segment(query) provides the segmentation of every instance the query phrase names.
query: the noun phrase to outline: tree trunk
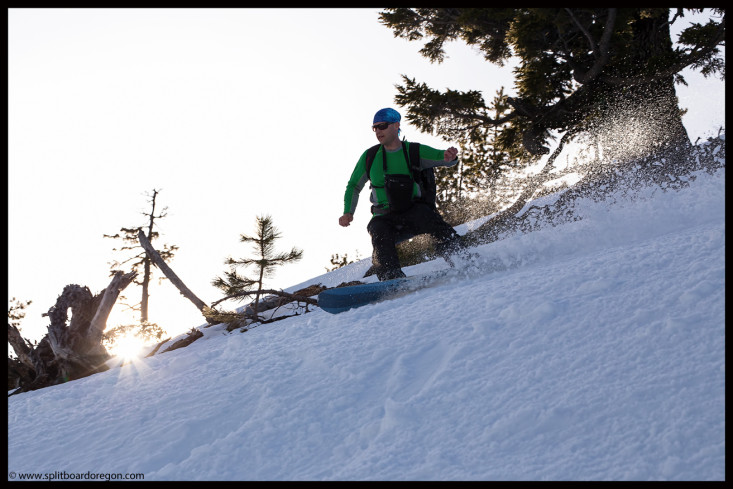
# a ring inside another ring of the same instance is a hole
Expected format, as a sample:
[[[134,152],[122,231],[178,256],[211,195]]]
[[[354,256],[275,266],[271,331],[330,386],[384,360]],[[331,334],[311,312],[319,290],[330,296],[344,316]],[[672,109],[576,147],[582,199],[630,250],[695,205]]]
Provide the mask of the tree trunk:
[[[18,356],[19,375],[17,383],[21,389],[13,393],[33,390],[84,377],[108,369],[105,363],[110,357],[102,343],[102,336],[109,315],[120,293],[135,277],[135,272],[124,274],[118,271],[103,293],[93,296],[89,289],[75,284],[66,286],[54,305],[48,312],[51,323],[48,327],[48,332],[34,349],[13,325],[9,325],[8,334],[8,341]],[[67,326],[68,308],[71,308],[72,316]]]
[[[151,272],[150,261],[148,257],[144,263],[144,269],[142,286],[141,309],[141,315],[140,320],[142,324],[147,323],[148,319],[149,288],[149,284]]]
[[[686,154],[692,149],[688,134],[684,126],[675,87],[674,74],[660,75],[660,63],[673,52],[667,9],[656,9],[645,18],[634,21],[632,33],[634,49],[629,52],[625,66],[606,80],[609,84],[610,98],[601,112],[600,143],[606,160],[629,161],[649,156],[662,157],[672,154]],[[644,67],[643,73],[639,74],[639,67]]]
[[[147,323],[148,319],[149,289],[149,285],[151,274],[151,260],[149,254],[144,261],[144,271],[142,285],[141,312],[141,323]],[[156,200],[158,191],[153,188],[153,194],[151,199],[152,203],[151,211],[149,215],[149,219],[147,239],[149,243],[153,238],[153,231],[154,221],[156,217],[155,212]]]

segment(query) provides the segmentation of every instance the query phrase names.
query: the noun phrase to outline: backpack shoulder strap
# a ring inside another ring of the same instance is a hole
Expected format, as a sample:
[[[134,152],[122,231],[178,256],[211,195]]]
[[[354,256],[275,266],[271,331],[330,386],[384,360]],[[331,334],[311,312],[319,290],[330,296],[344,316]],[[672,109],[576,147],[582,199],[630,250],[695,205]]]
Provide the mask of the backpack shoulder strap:
[[[408,145],[408,152],[409,164],[414,175],[418,174],[420,171],[420,153],[419,155],[420,147],[420,143],[414,142],[410,142]],[[415,178],[419,178],[417,175]]]
[[[422,195],[420,199],[434,207],[436,206],[437,185],[433,168],[420,169],[420,143],[413,142],[409,144],[409,155],[410,163],[415,180],[420,187]]]
[[[370,172],[372,164],[377,152],[382,144],[378,144],[371,147],[367,150],[366,157],[366,173],[368,178],[370,179]]]

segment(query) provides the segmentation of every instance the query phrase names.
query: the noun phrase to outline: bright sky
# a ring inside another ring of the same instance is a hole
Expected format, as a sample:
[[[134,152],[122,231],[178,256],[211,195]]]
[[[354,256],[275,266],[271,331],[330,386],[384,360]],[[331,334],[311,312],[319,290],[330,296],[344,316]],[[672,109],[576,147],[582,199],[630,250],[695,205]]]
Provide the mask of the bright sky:
[[[338,227],[345,185],[361,152],[377,142],[369,126],[376,110],[394,105],[395,87],[403,73],[436,89],[481,90],[488,101],[502,85],[511,93],[512,70],[491,65],[472,49],[457,43],[448,46],[448,58],[443,64],[431,64],[417,53],[423,44],[397,39],[378,20],[379,9],[8,9],[8,51],[9,297],[33,301],[21,326],[26,337],[40,340],[48,323],[40,315],[49,309],[67,284],[87,285],[95,294],[108,285],[109,262],[122,257],[111,250],[120,242],[102,237],[123,228],[144,225],[149,207],[147,193],[159,188],[158,208],[168,207],[168,217],[158,221],[161,237],[153,245],[174,244],[180,248],[170,266],[203,301],[211,303],[223,295],[209,283],[226,270],[225,258],[251,256],[251,249],[239,242],[239,234],[253,234],[256,215],[271,214],[282,235],[278,248],[284,252],[295,246],[304,250],[304,260],[283,268],[265,285],[285,289],[325,272],[333,253],[369,257],[372,249],[366,227],[369,218],[368,191],[363,191],[353,224],[347,228]],[[692,140],[711,134],[724,123],[724,82],[685,73],[690,87],[678,87],[681,106],[690,109],[685,121]],[[174,335],[200,324],[197,309],[166,280],[159,287],[156,281],[151,291],[150,318]],[[402,123],[406,138],[444,149],[449,144]],[[139,301],[139,288],[127,287],[130,302]],[[123,317],[117,306],[108,326]]]

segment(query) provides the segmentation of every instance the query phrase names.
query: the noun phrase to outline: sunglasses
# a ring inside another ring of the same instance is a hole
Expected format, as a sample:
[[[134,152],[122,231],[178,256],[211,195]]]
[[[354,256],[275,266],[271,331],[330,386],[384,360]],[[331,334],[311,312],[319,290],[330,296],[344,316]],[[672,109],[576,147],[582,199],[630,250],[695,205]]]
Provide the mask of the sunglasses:
[[[372,126],[373,131],[376,131],[377,129],[381,130],[385,130],[391,123],[385,122],[377,124],[376,124]]]

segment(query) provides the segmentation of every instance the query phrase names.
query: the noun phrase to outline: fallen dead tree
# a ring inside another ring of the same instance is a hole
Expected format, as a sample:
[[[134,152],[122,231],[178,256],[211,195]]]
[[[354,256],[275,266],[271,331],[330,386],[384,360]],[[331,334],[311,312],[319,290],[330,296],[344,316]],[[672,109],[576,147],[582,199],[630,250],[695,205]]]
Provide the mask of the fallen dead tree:
[[[260,299],[256,315],[252,304],[246,306],[242,312],[225,312],[214,309],[219,303],[227,300],[240,298],[257,294],[257,291],[248,291],[226,296],[214,302],[207,312],[207,320],[211,323],[227,323],[227,330],[231,331],[255,322],[262,324],[276,321],[299,315],[297,309],[304,305],[303,313],[308,313],[308,305],[317,306],[318,301],[313,297],[327,288],[319,284],[310,286],[291,293],[280,290],[268,289],[259,290],[259,294],[271,294]],[[267,311],[276,310],[283,306],[296,303],[296,312],[290,315],[275,317],[273,312],[268,319],[264,319],[260,314]]]
[[[208,306],[191,291],[173,271],[161,257],[159,253],[155,250],[150,242],[141,229],[138,234],[138,238],[142,246],[152,261],[176,287],[183,296],[189,300],[204,314]]]
[[[110,357],[102,343],[102,336],[109,315],[121,291],[129,285],[135,276],[135,272],[126,273],[117,272],[108,286],[99,294],[93,295],[89,288],[74,284],[66,286],[54,305],[44,316],[49,317],[48,333],[35,345],[24,339],[16,326],[8,323],[8,341],[18,357],[8,359],[9,385],[12,378],[17,389],[11,395],[33,390],[80,378],[109,369],[105,363]],[[68,314],[69,308],[72,314],[70,320]]]

